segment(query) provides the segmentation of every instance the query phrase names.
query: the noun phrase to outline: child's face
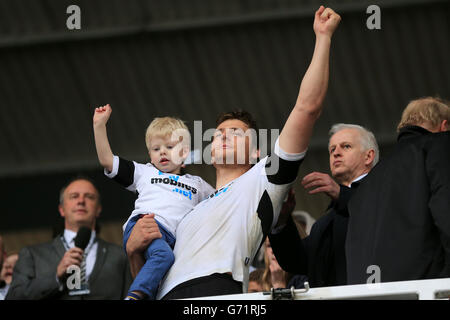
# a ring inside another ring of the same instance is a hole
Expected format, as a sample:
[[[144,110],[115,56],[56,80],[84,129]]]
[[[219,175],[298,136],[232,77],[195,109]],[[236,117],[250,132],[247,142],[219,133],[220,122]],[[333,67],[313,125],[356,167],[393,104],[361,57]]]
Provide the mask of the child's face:
[[[186,158],[188,154],[188,148],[181,142],[177,140],[172,140],[170,136],[163,137],[155,136],[151,137],[149,155],[150,155],[151,163],[162,172],[178,174],[180,173],[181,166]]]

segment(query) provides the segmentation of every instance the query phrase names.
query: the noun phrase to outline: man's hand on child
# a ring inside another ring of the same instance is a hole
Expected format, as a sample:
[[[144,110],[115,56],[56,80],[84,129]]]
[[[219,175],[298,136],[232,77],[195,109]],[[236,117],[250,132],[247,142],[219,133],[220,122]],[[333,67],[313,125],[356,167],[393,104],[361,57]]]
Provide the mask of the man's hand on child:
[[[137,253],[144,251],[153,240],[162,237],[158,226],[154,218],[154,214],[150,213],[142,216],[136,223],[131,233],[126,245],[126,249],[128,254],[132,254]]]

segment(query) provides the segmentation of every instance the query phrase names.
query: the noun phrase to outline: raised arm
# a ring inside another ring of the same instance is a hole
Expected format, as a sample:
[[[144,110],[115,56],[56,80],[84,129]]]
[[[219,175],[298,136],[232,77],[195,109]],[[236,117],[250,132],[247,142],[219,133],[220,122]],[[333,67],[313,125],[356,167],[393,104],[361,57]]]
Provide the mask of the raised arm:
[[[315,122],[318,118],[322,110],[322,104],[327,91],[329,76],[329,61],[331,38],[341,19],[339,15],[329,8],[325,9],[322,5],[315,13],[315,18],[313,27],[316,37],[314,53],[310,64],[303,78],[296,103],[284,126],[279,138],[279,144],[281,149],[288,153],[300,153],[306,151],[313,129]]]
[[[106,125],[112,112],[112,110],[109,104],[102,107],[96,108],[94,113],[93,120],[93,126],[94,132],[95,142],[98,158],[100,163],[107,171],[111,172],[113,167],[113,154],[111,150],[107,135]]]

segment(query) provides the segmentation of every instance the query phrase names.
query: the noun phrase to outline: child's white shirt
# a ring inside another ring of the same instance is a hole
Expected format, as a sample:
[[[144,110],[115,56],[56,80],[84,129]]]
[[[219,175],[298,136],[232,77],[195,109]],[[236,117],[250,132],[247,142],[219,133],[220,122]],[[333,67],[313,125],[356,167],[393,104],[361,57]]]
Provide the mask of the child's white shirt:
[[[137,215],[144,214],[154,213],[157,221],[162,224],[165,229],[175,236],[177,227],[182,218],[192,210],[192,208],[206,198],[216,190],[200,177],[187,174],[183,175],[170,174],[162,172],[150,163],[142,164],[124,159],[114,155],[112,172],[108,172],[105,168],[104,174],[108,177],[118,182],[128,190],[138,194],[134,209],[126,222],[123,226],[124,231],[129,220]]]

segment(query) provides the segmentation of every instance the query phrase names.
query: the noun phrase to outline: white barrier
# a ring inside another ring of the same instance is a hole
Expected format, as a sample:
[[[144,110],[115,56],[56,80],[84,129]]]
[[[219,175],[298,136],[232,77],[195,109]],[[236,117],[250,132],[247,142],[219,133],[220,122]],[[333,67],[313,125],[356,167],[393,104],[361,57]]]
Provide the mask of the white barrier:
[[[328,287],[310,288],[294,290],[293,289],[275,290],[271,292],[264,292],[206,297],[189,300],[274,300],[281,299],[304,300],[349,300],[353,299],[366,300],[393,300],[397,299],[402,300],[425,300],[444,299],[448,300],[450,297],[450,278],[412,281],[404,281],[368,284]]]

